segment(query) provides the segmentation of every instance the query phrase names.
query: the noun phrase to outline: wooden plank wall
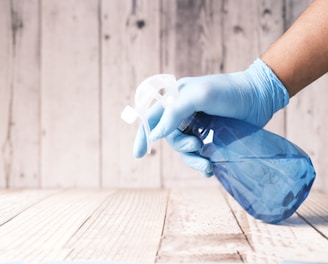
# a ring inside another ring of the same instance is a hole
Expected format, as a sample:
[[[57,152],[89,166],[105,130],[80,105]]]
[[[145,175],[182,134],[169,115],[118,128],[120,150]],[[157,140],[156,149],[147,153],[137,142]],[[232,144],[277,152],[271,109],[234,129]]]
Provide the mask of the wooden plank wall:
[[[215,179],[207,180],[184,165],[177,154],[170,150],[165,141],[154,144],[152,154],[138,161],[132,157],[132,147],[137,125],[129,126],[120,120],[120,112],[126,104],[133,104],[135,88],[145,77],[162,72],[173,73],[178,77],[243,70],[268,47],[271,42],[278,38],[306,7],[310,0],[246,0],[155,0],[151,1],[141,0],[122,1],[118,0],[69,0],[65,1],[49,0],[1,0],[0,5],[0,100],[0,187],[158,187],[216,185]],[[280,111],[268,125],[268,129],[287,137],[299,145],[311,155],[318,174],[315,188],[328,191],[327,161],[328,157],[325,152],[328,142],[324,134],[327,126],[325,96],[328,77],[324,76],[294,98],[286,110]]]

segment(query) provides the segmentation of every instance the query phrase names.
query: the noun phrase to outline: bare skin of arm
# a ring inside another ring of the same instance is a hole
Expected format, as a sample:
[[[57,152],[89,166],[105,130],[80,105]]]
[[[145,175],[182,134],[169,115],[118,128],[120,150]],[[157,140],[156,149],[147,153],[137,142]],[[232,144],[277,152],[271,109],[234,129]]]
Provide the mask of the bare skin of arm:
[[[309,84],[317,79],[328,71],[328,0],[315,0],[283,35],[275,42],[271,45],[261,58],[276,74],[286,87],[291,97]]]

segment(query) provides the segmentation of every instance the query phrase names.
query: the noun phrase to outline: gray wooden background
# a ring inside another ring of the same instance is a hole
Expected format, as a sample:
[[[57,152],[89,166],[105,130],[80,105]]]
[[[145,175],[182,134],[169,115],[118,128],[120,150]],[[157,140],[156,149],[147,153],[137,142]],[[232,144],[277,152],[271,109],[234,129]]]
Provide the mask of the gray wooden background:
[[[0,187],[149,187],[192,186],[216,184],[215,178],[208,180],[185,166],[177,154],[170,150],[164,141],[155,143],[152,154],[141,160],[133,159],[132,147],[137,125],[129,126],[120,120],[120,113],[126,104],[133,104],[135,87],[145,78],[156,73],[174,73],[177,77],[243,70],[267,48],[269,44],[279,37],[306,7],[310,1],[302,0],[149,0],[0,0]],[[325,134],[328,123],[326,118],[328,77],[324,76],[291,100],[286,110],[280,111],[268,125],[268,129],[286,137],[299,145],[311,156],[317,171],[315,188],[328,191],[327,158],[328,139]]]

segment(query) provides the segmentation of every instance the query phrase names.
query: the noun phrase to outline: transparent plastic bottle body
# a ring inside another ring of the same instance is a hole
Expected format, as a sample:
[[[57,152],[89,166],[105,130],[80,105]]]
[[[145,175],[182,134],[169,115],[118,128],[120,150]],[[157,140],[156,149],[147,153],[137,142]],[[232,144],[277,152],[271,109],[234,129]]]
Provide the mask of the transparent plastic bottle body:
[[[239,120],[208,115],[198,112],[180,125],[180,130],[185,133],[194,135],[200,138],[205,142],[198,154],[210,160],[213,166],[213,171],[215,175],[232,197],[251,215],[257,219],[270,223],[277,223],[291,216],[307,197],[315,178],[315,172],[311,160],[304,151],[286,139],[263,129]]]

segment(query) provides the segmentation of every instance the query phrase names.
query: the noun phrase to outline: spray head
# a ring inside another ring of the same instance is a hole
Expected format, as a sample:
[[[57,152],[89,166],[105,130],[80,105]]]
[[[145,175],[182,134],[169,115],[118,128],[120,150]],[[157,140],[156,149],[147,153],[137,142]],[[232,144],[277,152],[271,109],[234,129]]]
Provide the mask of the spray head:
[[[135,95],[135,106],[134,108],[128,105],[124,109],[121,114],[122,119],[129,124],[131,124],[139,117],[143,125],[146,136],[147,144],[147,153],[149,154],[151,150],[150,137],[149,138],[150,130],[148,120],[148,110],[155,101],[159,101],[164,108],[172,103],[178,95],[178,91],[175,76],[170,74],[157,74],[159,75],[154,75],[146,79],[137,87]]]

